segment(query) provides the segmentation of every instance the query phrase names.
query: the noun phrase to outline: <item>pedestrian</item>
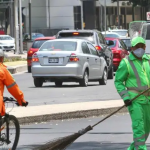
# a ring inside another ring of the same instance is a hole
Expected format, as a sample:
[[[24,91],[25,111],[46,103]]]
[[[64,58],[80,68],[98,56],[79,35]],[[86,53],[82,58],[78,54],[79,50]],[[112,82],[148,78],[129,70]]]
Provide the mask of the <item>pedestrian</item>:
[[[17,84],[10,73],[7,69],[5,65],[3,63],[5,54],[4,56],[4,53],[2,49],[0,49],[0,118],[5,115],[5,106],[3,100],[4,85],[5,86],[7,87],[7,89],[11,95],[15,98],[20,106],[27,106],[28,104],[29,103],[24,100],[24,96],[22,92],[19,88]],[[0,124],[1,126],[1,121]]]
[[[146,49],[145,40],[141,37],[136,37],[132,39],[131,44],[132,48],[131,52],[128,57],[122,60],[116,73],[115,80],[115,85],[118,92],[123,100],[129,111],[132,122],[133,138],[133,142],[127,150],[147,150],[145,143],[149,135],[150,129],[150,92],[146,92],[148,93],[142,95],[134,101],[130,103],[130,100],[136,96],[141,92],[149,88],[150,86],[150,57],[146,54],[145,53],[145,47]]]

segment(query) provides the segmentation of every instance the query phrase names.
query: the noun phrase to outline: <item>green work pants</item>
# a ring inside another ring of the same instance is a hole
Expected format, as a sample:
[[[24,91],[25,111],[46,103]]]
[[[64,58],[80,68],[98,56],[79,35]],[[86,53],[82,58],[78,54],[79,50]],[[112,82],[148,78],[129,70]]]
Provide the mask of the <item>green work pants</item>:
[[[139,104],[141,103],[137,101],[133,101],[135,102],[132,102],[132,105],[128,107],[128,108],[132,122],[133,138],[133,142],[127,150],[147,150],[147,148],[145,144],[146,141],[149,135],[150,129],[150,104]]]

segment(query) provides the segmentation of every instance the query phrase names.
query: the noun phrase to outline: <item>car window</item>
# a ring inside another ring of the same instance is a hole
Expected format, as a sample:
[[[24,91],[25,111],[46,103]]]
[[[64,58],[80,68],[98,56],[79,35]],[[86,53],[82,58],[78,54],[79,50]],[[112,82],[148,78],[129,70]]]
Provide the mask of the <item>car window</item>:
[[[122,40],[125,44],[127,47],[131,47],[131,40],[129,39],[122,39]]]
[[[84,39],[89,41],[93,44],[95,44],[94,37],[94,36],[93,32],[65,32],[67,33],[63,32],[62,33],[60,32],[57,37],[59,39],[69,38],[70,40],[70,38],[73,39],[71,38],[76,39]]]
[[[104,44],[104,41],[102,36],[101,33],[98,33],[99,40],[101,44]]]
[[[127,48],[125,44],[122,40],[119,41],[121,42],[123,49],[125,49],[126,51]]]
[[[90,54],[90,51],[86,43],[84,41],[82,44],[82,50],[84,54]]]
[[[119,38],[119,35],[115,34],[106,34],[105,38],[106,37],[110,37]]]
[[[39,51],[76,51],[77,43],[78,42],[66,41],[48,41],[50,42],[45,42],[41,47]]]
[[[48,40],[37,40],[39,41],[34,41],[33,45],[32,43],[32,48],[40,48],[42,44],[46,41]]]
[[[9,36],[0,36],[0,40],[14,40]]]
[[[112,32],[114,32],[120,35],[121,36],[126,36],[127,35],[127,31],[115,31],[117,30],[113,31],[112,29]]]
[[[88,43],[88,46],[92,54],[98,56],[98,53],[94,46],[92,44]]]

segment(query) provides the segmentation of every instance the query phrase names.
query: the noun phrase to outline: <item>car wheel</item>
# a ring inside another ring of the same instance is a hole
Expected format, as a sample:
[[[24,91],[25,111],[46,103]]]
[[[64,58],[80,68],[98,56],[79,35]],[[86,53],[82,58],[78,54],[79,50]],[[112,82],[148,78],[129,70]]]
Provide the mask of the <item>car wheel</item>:
[[[56,81],[55,83],[56,87],[61,87],[63,83],[62,81]]]
[[[107,70],[105,68],[104,70],[102,79],[99,80],[99,84],[102,85],[106,85],[107,83]]]
[[[108,79],[113,79],[114,75],[114,71],[113,66],[112,66],[108,73]]]
[[[28,73],[31,73],[31,66],[28,66]]]
[[[35,87],[42,87],[43,83],[43,79],[39,78],[34,78],[34,83]]]
[[[80,86],[87,87],[88,85],[89,76],[87,70],[84,72],[83,80],[82,78],[80,82],[79,81]]]

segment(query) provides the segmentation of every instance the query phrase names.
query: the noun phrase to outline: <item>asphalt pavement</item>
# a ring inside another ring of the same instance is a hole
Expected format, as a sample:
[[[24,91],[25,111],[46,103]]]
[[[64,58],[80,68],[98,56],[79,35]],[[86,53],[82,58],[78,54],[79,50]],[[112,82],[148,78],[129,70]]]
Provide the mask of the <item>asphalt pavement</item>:
[[[13,75],[13,76],[20,88],[24,93],[25,97],[26,100],[30,102],[30,106],[54,104],[74,103],[79,102],[99,101],[113,100],[117,100],[121,98],[120,97],[116,90],[114,86],[114,80],[108,80],[108,82],[106,86],[99,85],[99,83],[97,82],[92,82],[91,84],[90,82],[88,87],[80,87],[78,83],[64,83],[62,87],[58,88],[57,86],[56,88],[54,83],[44,83],[43,87],[39,88],[35,88],[33,81],[32,74],[30,73],[25,73],[27,72],[23,73]],[[5,90],[4,95],[7,96],[12,96],[7,92],[9,91]]]
[[[119,114],[121,115],[116,115],[108,119],[102,123],[97,126],[91,131],[82,136],[78,139],[70,146],[65,150],[125,150],[129,146],[132,141],[132,134],[130,116],[127,114]],[[55,139],[59,137],[63,137],[69,135],[70,135],[88,126],[88,125],[92,125],[99,121],[103,117],[99,118],[92,118],[72,120],[51,121],[51,122],[36,124],[36,123],[31,125],[21,126],[21,133],[19,145],[17,149],[18,150],[32,150],[33,148],[37,148],[37,147]],[[148,150],[150,149],[150,139],[148,139],[147,144],[148,146]]]

